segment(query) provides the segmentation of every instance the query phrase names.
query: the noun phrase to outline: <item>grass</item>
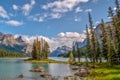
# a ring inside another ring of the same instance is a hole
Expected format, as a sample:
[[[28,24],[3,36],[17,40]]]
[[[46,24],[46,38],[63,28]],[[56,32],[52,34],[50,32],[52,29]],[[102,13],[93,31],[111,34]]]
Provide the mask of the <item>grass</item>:
[[[93,69],[93,68],[90,69],[90,73],[87,77],[86,79],[89,80],[120,80],[120,65],[107,66],[109,65],[106,63],[101,63],[103,64],[98,64],[96,65],[97,67]]]
[[[33,63],[62,63],[69,64],[69,62],[67,61],[58,61],[50,59],[46,59],[38,60],[29,59],[25,60],[25,61]]]

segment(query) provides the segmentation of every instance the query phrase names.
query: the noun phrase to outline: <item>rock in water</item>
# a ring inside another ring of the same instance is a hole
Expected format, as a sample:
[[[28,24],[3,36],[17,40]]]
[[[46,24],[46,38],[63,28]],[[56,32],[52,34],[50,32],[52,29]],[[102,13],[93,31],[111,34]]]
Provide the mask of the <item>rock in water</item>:
[[[24,76],[25,75],[21,74],[17,77],[20,78],[24,78]]]
[[[90,73],[89,70],[85,68],[81,68],[81,69],[77,71],[74,75],[81,77],[85,77]]]
[[[52,78],[52,75],[50,74],[41,74],[40,76],[44,78]]]
[[[45,71],[43,67],[39,66],[34,67],[36,68],[30,70],[30,72],[44,72]]]

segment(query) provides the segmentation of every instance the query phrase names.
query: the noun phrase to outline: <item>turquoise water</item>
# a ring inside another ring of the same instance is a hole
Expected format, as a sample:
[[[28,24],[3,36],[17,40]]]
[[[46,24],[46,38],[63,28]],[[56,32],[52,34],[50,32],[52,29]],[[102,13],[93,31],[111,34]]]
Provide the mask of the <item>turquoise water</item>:
[[[12,58],[14,59],[6,58],[0,58],[0,80],[46,80],[48,79],[44,79],[40,77],[40,73],[30,72],[28,71],[31,69],[36,65],[37,65],[37,64],[33,63],[35,64],[22,61],[25,59],[19,58]],[[52,76],[68,76],[73,75],[73,71],[70,69],[69,64],[63,64],[49,63],[51,64],[43,63],[45,64],[41,63],[39,64],[38,65],[45,67],[43,68],[45,68],[45,72],[48,73],[52,74]],[[24,74],[25,78],[21,79],[18,79],[17,76],[21,74]]]

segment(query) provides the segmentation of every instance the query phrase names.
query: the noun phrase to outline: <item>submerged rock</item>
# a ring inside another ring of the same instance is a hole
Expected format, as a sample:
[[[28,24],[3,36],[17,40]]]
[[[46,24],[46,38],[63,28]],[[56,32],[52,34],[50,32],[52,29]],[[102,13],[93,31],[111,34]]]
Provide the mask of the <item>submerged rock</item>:
[[[30,70],[30,72],[44,72],[45,71],[43,67],[39,66],[34,67],[36,68]]]
[[[44,78],[52,78],[52,75],[50,74],[41,74],[40,76]]]
[[[24,78],[24,76],[25,75],[22,74],[18,75],[18,78]]]
[[[74,75],[81,77],[86,77],[89,73],[90,75],[90,71],[86,68],[81,68],[81,69],[77,71]]]
[[[70,66],[72,70],[78,70],[79,68],[79,66]]]

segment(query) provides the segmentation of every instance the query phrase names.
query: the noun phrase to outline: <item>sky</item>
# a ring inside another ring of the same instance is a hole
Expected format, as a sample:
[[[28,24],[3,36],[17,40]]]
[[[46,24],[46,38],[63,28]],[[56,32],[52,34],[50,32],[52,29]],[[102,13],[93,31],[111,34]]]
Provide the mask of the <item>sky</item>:
[[[52,38],[57,36],[71,35],[82,34],[85,29],[85,25],[88,24],[88,12],[91,12],[93,18],[94,24],[95,25],[99,24],[101,19],[103,18],[106,22],[107,21],[109,20],[107,16],[108,16],[107,10],[108,12],[108,7],[111,6],[114,8],[114,0],[0,0],[0,32],[13,34],[14,35],[18,34],[25,35],[33,36],[40,35],[45,36],[49,38]]]

